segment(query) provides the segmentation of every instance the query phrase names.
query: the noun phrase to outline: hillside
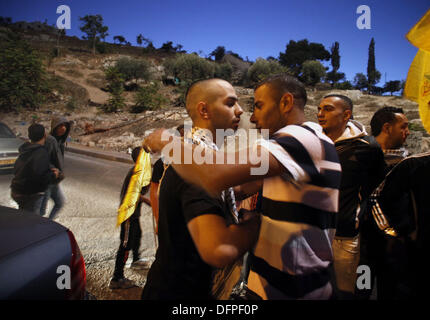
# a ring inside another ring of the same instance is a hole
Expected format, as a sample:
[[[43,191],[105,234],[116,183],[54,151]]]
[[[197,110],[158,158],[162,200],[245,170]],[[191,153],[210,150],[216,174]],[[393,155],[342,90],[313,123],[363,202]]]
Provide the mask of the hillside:
[[[184,108],[175,107],[175,102],[179,95],[174,85],[163,85],[161,81],[164,74],[163,60],[172,55],[161,52],[143,53],[142,48],[130,46],[107,44],[109,53],[93,55],[86,42],[75,37],[62,37],[60,41],[60,55],[53,58],[52,53],[57,44],[57,37],[53,34],[27,30],[22,36],[43,55],[46,69],[56,84],[55,89],[45,104],[38,111],[22,111],[18,113],[0,114],[0,118],[14,130],[24,136],[29,123],[35,118],[50,128],[50,119],[53,113],[63,114],[75,123],[70,136],[73,142],[96,147],[124,152],[140,144],[146,132],[159,127],[174,127],[189,119]],[[103,89],[107,86],[103,69],[114,64],[120,57],[144,58],[150,62],[154,77],[152,81],[161,83],[159,93],[167,99],[159,110],[136,114],[128,112],[128,107],[133,105],[135,92],[124,91],[126,108],[116,113],[105,113],[99,108],[109,100],[109,93]],[[354,118],[364,124],[370,132],[369,119],[377,109],[386,105],[402,107],[411,123],[411,134],[407,141],[408,147],[412,153],[430,150],[430,137],[423,128],[419,117],[417,104],[397,96],[376,96],[365,94],[357,90],[318,90],[308,87],[308,103],[306,107],[307,120],[316,121],[317,104],[324,95],[335,92],[349,96],[354,101]],[[242,107],[246,111],[241,122],[241,127],[248,128],[250,112],[253,102],[253,89],[235,86]],[[246,63],[242,62],[237,68],[246,68]],[[235,63],[232,58],[229,63]]]

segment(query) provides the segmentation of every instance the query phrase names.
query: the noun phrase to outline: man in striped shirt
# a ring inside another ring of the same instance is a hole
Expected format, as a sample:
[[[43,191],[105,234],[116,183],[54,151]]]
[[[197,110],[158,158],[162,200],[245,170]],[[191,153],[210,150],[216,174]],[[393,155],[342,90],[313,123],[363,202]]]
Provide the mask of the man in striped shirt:
[[[215,160],[228,156],[229,153],[213,152],[213,163],[194,164],[173,163],[174,170],[186,180],[202,187],[210,194],[216,194],[227,187],[236,186],[237,193],[251,195],[262,188],[263,201],[261,227],[256,245],[250,256],[250,265],[251,269],[248,281],[248,287],[264,299],[331,299],[333,292],[330,269],[333,261],[332,244],[335,228],[335,216],[338,210],[338,203],[341,169],[333,142],[322,132],[322,128],[316,123],[305,122],[304,109],[307,99],[305,87],[296,78],[286,75],[280,75],[269,78],[255,88],[255,107],[251,120],[258,129],[269,129],[270,140],[259,140],[254,147],[247,151],[259,154],[268,153],[268,171],[262,175],[253,175],[251,169],[258,167],[261,163],[253,163],[249,160],[245,163],[239,161],[239,152],[236,152],[236,164],[221,164]],[[157,152],[167,144],[161,141],[161,130],[145,140],[144,145]],[[194,148],[190,145],[182,144],[185,154],[187,148]]]

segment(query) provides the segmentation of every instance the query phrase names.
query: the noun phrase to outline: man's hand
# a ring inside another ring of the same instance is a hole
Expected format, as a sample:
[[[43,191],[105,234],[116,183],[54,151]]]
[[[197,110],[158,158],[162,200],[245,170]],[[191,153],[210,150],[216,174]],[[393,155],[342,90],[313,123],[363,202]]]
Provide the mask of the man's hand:
[[[252,211],[242,208],[239,212],[239,223],[245,223],[253,219],[256,219],[260,224],[261,220],[261,216],[258,212],[254,211]]]
[[[58,168],[51,168],[51,170],[55,175],[56,180],[59,176],[60,172],[58,169]]]
[[[151,153],[157,153],[161,152],[165,145],[169,143],[173,138],[172,134],[169,139],[164,141],[162,141],[162,137],[164,132],[164,135],[169,135],[169,134],[166,129],[162,128],[156,130],[147,137],[145,139],[142,144],[142,146],[146,152]]]

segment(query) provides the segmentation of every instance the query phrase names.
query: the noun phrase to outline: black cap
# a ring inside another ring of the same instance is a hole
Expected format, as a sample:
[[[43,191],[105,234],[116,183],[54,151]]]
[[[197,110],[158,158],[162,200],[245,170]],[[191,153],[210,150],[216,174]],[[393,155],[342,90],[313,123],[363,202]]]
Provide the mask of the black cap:
[[[37,142],[41,140],[44,137],[45,133],[45,129],[43,125],[35,123],[28,127],[28,135],[29,139],[33,142]]]

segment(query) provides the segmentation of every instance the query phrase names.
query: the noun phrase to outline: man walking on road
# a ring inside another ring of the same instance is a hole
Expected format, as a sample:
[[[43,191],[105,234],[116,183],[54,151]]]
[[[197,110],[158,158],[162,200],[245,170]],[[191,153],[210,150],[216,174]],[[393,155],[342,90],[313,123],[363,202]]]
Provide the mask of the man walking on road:
[[[140,256],[139,251],[142,233],[139,220],[141,213],[141,203],[143,202],[148,205],[151,206],[150,200],[143,196],[148,190],[149,186],[142,188],[140,196],[134,212],[128,219],[121,224],[120,241],[120,245],[116,255],[116,259],[114,273],[109,285],[109,289],[127,289],[135,286],[134,282],[124,277],[124,268],[130,251],[131,249],[134,258],[130,268],[141,269],[148,268],[148,261],[140,260]],[[132,167],[124,180],[121,190],[120,199],[120,203],[122,203],[125,196],[132,176],[134,171],[134,167]],[[135,147],[132,152],[132,158],[135,164],[137,160],[142,147]]]
[[[57,168],[60,173],[60,177],[56,182],[49,185],[42,202],[40,213],[43,217],[45,215],[49,199],[52,198],[54,202],[54,205],[49,215],[49,219],[54,219],[64,205],[65,199],[59,184],[64,177],[64,159],[65,143],[70,132],[71,124],[64,117],[54,117],[51,122],[51,130],[50,135],[47,136],[45,146],[48,151],[51,167],[52,168]]]
[[[54,182],[59,173],[58,169],[50,169],[48,153],[44,147],[46,137],[45,128],[40,124],[32,124],[28,129],[28,136],[30,141],[23,144],[19,149],[19,156],[14,166],[14,177],[11,184],[11,197],[18,203],[19,208],[30,212],[39,213],[44,194],[49,184]]]

